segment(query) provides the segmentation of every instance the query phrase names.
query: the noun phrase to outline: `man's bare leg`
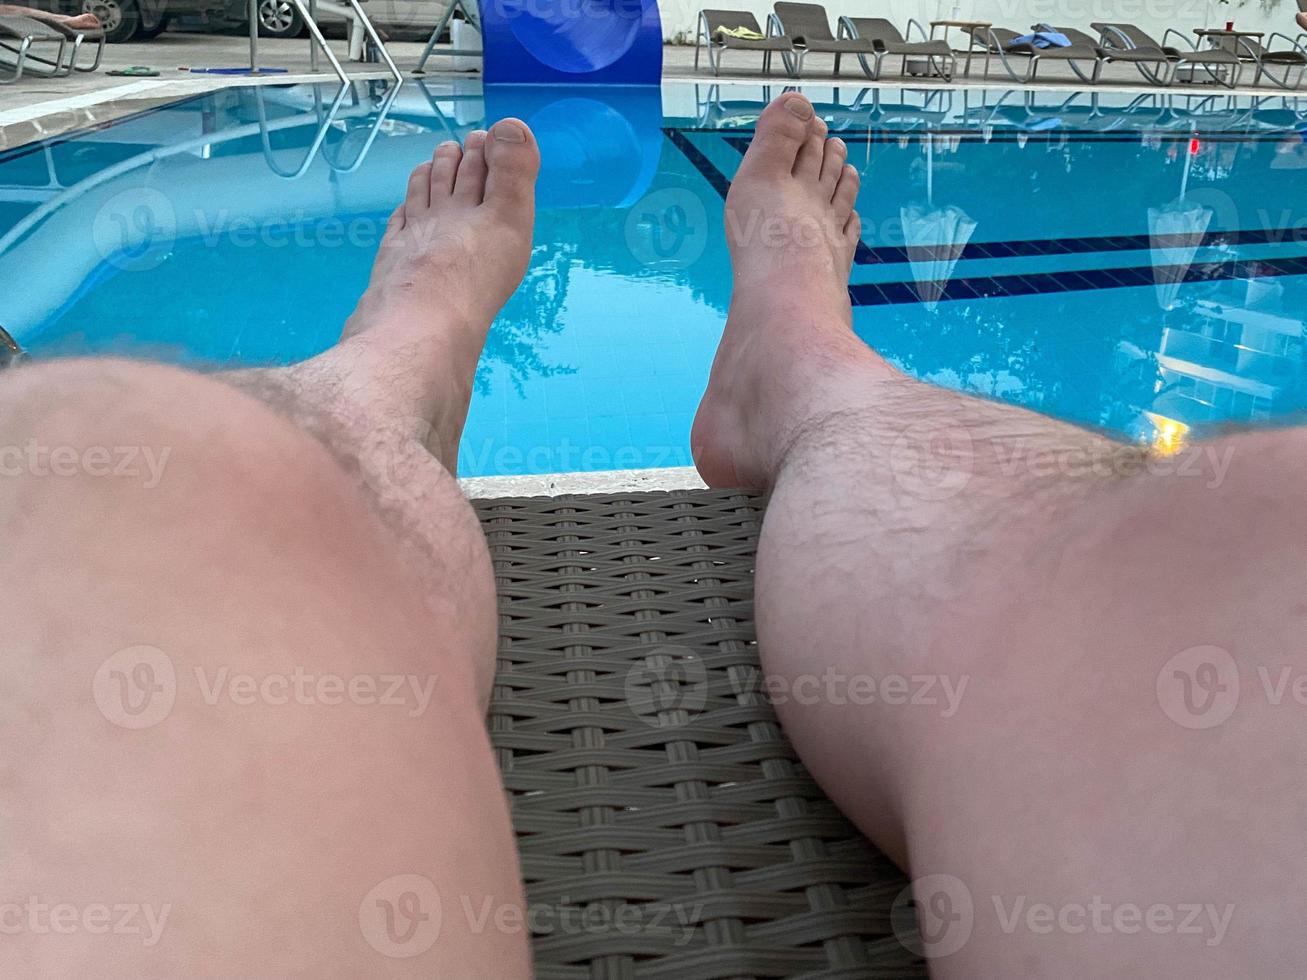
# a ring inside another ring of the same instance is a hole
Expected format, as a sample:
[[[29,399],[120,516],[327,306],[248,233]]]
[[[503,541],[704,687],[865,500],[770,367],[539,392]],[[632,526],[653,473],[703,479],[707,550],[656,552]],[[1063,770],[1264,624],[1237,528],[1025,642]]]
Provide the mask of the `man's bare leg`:
[[[1307,971],[1304,827],[1307,823],[1307,716],[1282,684],[1295,682],[1307,590],[1302,554],[1307,519],[1297,501],[1307,456],[1302,430],[1248,434],[1199,446],[1201,455],[1164,463],[1131,446],[1019,409],[935,388],[902,376],[853,335],[846,286],[856,232],[851,172],[802,97],[789,93],[767,110],[727,201],[736,293],[693,440],[701,473],[710,484],[772,487],[758,555],[758,624],[763,660],[782,719],[806,763],[838,803],[916,879],[919,916],[937,974],[962,976],[1291,976]],[[742,233],[768,221],[794,231],[784,246]]]
[[[526,976],[529,962],[511,825],[481,716],[493,667],[496,625],[493,577],[481,532],[450,471],[481,344],[497,308],[517,284],[529,255],[538,152],[525,125],[506,120],[462,149],[447,143],[416,173],[393,220],[370,287],[338,348],[292,369],[207,378],[160,366],[102,360],[22,366],[0,381],[0,586],[6,626],[0,712],[4,892],[0,895],[0,974],[7,976]]]

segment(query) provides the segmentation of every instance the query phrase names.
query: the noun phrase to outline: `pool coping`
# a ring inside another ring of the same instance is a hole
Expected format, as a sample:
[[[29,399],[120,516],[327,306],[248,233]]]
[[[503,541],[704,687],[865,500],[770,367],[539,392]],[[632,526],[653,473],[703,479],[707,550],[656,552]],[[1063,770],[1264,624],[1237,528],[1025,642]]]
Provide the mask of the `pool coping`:
[[[554,497],[566,494],[611,494],[615,493],[707,489],[706,485],[693,467],[670,467],[664,468],[463,478],[459,482],[464,494],[471,499],[544,496]]]

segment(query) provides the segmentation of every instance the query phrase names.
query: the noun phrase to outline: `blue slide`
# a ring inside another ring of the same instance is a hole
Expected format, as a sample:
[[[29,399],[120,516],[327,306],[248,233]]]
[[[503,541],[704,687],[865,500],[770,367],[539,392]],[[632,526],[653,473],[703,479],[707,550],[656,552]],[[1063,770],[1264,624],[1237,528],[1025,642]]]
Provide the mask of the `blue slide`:
[[[487,83],[646,85],[660,85],[662,62],[662,32],[657,0],[481,0],[479,7],[484,56],[483,81]]]

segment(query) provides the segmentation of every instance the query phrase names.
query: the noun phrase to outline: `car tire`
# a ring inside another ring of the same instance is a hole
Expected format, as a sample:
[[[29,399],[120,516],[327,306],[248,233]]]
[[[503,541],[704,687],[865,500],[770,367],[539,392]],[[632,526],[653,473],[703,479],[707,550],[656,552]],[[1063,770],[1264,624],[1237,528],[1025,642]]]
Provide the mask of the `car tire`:
[[[258,0],[257,10],[260,36],[274,38],[297,38],[303,33],[305,26],[303,19],[293,4],[287,0]]]
[[[136,34],[136,40],[148,40],[156,38],[166,30],[171,19],[165,16],[159,22],[156,26],[151,28],[141,27]]]
[[[106,42],[111,43],[121,43],[133,40],[140,30],[141,14],[136,0],[84,0],[82,8],[83,12],[94,14],[104,27]]]

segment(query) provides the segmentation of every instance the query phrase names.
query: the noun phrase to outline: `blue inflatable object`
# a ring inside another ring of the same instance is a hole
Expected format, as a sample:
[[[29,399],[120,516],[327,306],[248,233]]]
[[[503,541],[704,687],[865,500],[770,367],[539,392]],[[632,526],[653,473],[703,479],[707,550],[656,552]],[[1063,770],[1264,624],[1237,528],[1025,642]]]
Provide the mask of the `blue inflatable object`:
[[[657,0],[481,0],[480,15],[484,57],[483,79],[486,83],[654,85],[661,83],[662,57],[662,35]]]
[[[540,208],[604,207],[622,208],[631,206],[648,192],[658,169],[664,144],[661,89],[641,86],[600,88],[578,91],[576,86],[535,86],[507,90],[490,85],[484,90],[487,122],[517,114],[531,127],[541,151],[541,167],[535,195]]]

